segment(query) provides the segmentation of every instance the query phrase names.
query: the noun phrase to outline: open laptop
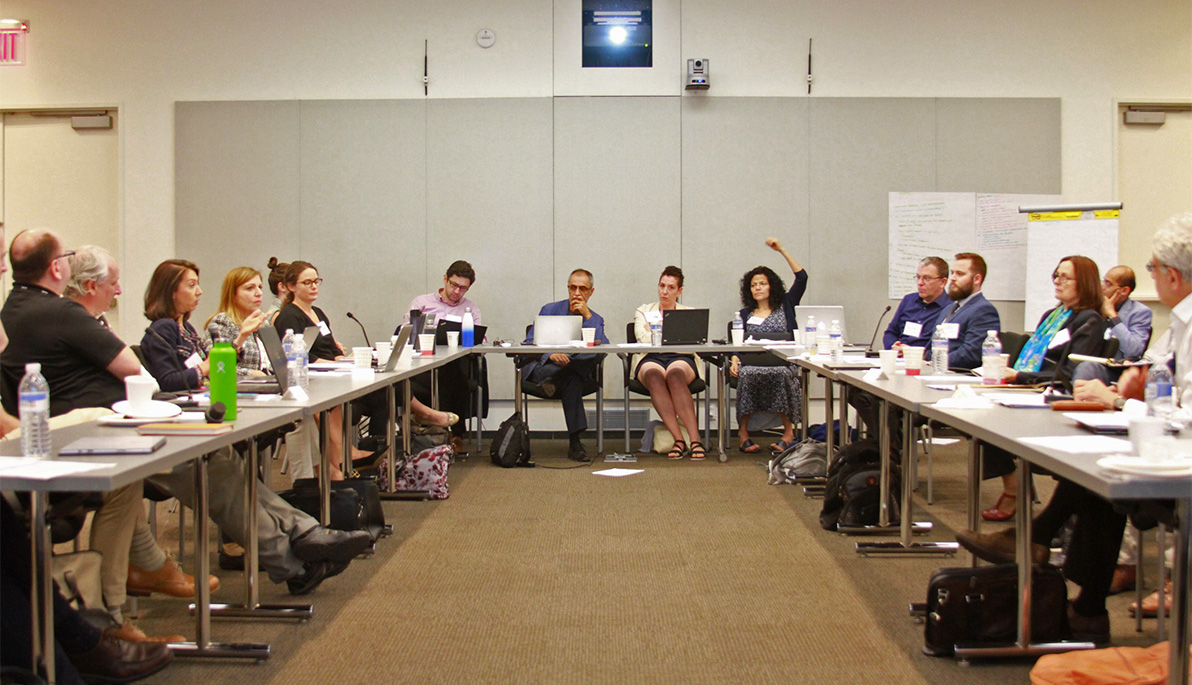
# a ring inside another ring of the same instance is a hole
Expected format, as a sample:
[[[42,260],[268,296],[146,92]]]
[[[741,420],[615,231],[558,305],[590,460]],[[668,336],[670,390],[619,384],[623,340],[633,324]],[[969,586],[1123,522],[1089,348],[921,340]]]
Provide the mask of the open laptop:
[[[740,359],[743,366],[785,366],[790,363],[783,357],[764,350],[765,351],[736,353]],[[751,337],[755,340],[792,341],[792,333],[784,332],[761,332],[753,333]]]
[[[393,342],[393,346],[388,360],[382,371],[387,373],[395,371],[400,357],[415,327],[410,324],[405,324],[400,326]]]
[[[462,322],[447,320],[441,320],[436,328],[435,335],[435,343],[438,347],[447,345],[447,333],[452,331],[461,332],[461,345],[462,343]],[[480,325],[474,325],[474,341],[477,345],[486,338],[487,327]]]
[[[533,345],[556,346],[567,345],[571,342],[582,339],[581,329],[583,320],[582,316],[576,315],[540,315],[535,317]]]
[[[248,394],[280,394],[288,385],[288,376],[287,359],[277,329],[270,326],[262,326],[257,333],[263,343],[268,360],[274,374],[273,376],[253,377],[239,379],[237,383],[237,392]]]
[[[662,345],[670,345],[706,344],[708,338],[709,310],[705,309],[685,309],[663,310],[662,335]]]
[[[813,317],[817,325],[821,321],[826,321],[825,325],[830,328],[832,321],[837,321],[840,327],[842,339],[847,345],[850,340],[846,327],[845,313],[843,306],[795,306],[795,316],[801,331],[805,328],[809,317]]]

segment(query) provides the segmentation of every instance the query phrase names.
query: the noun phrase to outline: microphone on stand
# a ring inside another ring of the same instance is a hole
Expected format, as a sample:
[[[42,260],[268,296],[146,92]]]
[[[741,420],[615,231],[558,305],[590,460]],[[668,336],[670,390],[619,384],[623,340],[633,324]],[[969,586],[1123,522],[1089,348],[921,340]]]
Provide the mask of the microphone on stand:
[[[346,316],[358,324],[363,332],[366,343],[370,348],[372,345],[368,335],[363,323],[350,312],[347,312]]]
[[[892,306],[888,305],[879,317],[865,355],[867,357],[877,357],[878,353],[873,350],[873,346],[876,341],[876,337],[880,329],[882,321],[892,308]]]

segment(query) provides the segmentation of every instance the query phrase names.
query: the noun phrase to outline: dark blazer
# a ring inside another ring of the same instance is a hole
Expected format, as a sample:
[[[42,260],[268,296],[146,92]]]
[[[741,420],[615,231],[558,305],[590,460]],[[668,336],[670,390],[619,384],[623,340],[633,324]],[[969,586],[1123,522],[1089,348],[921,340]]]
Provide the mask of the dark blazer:
[[[202,386],[202,378],[198,368],[185,368],[185,362],[195,351],[203,356],[201,347],[193,349],[181,335],[177,321],[163,317],[151,323],[141,341],[141,349],[148,370],[158,382],[161,390],[168,392],[178,392],[195,390]],[[194,329],[189,322],[184,325],[194,334]]]
[[[948,323],[958,323],[959,329],[957,337],[949,341],[949,356],[948,360],[950,368],[973,369],[981,365],[982,344],[989,330],[1000,331],[1000,318],[996,309],[981,293],[977,293],[971,300],[963,305]],[[947,310],[936,323],[936,327],[947,319]]]
[[[1102,355],[1105,344],[1105,334],[1107,323],[1097,309],[1087,309],[1072,313],[1062,330],[1067,330],[1072,337],[1071,344],[1057,345],[1047,350],[1044,356],[1043,364],[1039,372],[1019,372],[1016,382],[1022,384],[1031,384],[1051,381],[1062,367],[1065,371],[1066,377],[1070,380],[1077,364],[1068,358],[1068,354],[1074,353],[1096,356]],[[1052,308],[1043,314],[1040,320],[1040,324],[1056,309]]]
[[[808,276],[807,270],[804,269],[794,274],[795,279],[788,290],[784,299],[782,307],[784,312],[788,333],[793,333],[798,330],[798,326],[795,315],[794,307],[799,305],[807,287]],[[752,314],[753,307],[745,307],[738,311],[743,321],[747,321]]]

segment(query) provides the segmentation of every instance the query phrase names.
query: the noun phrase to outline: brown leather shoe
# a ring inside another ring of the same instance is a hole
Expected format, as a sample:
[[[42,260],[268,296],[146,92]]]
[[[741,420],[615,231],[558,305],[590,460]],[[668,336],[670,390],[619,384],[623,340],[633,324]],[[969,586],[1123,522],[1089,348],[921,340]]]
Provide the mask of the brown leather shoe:
[[[160,570],[150,572],[131,564],[128,569],[127,594],[134,596],[147,596],[154,592],[180,598],[191,598],[195,596],[195,582],[193,577],[183,572],[174,559],[169,558]],[[220,582],[216,576],[209,576],[209,586],[212,592],[218,589]]]
[[[1016,561],[1016,536],[1014,528],[1010,528],[991,534],[978,534],[968,530],[963,530],[957,533],[956,539],[960,545],[981,559],[995,563],[1012,563]],[[1047,563],[1050,557],[1050,550],[1045,546],[1038,544],[1031,544],[1032,563],[1043,564]]]
[[[1156,590],[1142,600],[1142,615],[1146,618],[1152,618],[1157,617],[1159,604],[1159,592]],[[1165,616],[1170,616],[1172,607],[1172,583],[1169,577],[1165,584]],[[1138,602],[1131,602],[1129,609],[1130,616],[1134,616],[1138,609]]]
[[[186,638],[181,635],[176,635],[157,637],[152,637],[147,635],[140,629],[130,621],[127,621],[118,628],[109,631],[110,634],[124,641],[136,643],[142,642],[161,643],[171,643],[185,642]]]
[[[1136,585],[1136,578],[1137,570],[1135,565],[1128,565],[1118,564],[1115,568],[1109,592],[1110,596],[1134,589]]]
[[[111,682],[124,683],[144,678],[165,668],[172,661],[172,654],[165,643],[134,643],[122,640],[105,631],[96,647],[86,652],[78,654],[69,654],[69,660],[86,682]]]

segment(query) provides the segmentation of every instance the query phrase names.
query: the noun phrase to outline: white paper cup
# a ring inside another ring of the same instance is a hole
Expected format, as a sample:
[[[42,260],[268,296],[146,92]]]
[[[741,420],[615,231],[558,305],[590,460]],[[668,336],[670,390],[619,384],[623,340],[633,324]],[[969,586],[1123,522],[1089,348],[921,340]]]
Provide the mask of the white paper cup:
[[[911,376],[920,375],[923,362],[924,352],[924,348],[918,347],[908,347],[902,347],[903,356],[905,361],[906,375]]]
[[[447,331],[447,345],[449,350],[453,351],[457,349],[459,345],[460,335],[460,331]]]
[[[1128,434],[1135,454],[1141,456],[1156,456],[1160,449],[1156,447],[1168,437],[1166,433],[1167,422],[1158,417],[1146,416],[1128,418]]]
[[[732,328],[731,331],[731,339],[734,346],[742,345],[744,340],[744,332],[743,328]]]
[[[393,346],[392,342],[384,341],[378,341],[375,345],[376,347],[378,364],[382,366],[386,365],[391,355]]]
[[[435,334],[432,333],[428,334],[419,334],[419,344],[422,356],[432,356],[434,352],[435,338]]]
[[[133,375],[125,377],[126,395],[128,401],[131,409],[137,409],[142,408],[152,401],[152,396],[157,385],[155,381],[152,377],[141,375]]]
[[[372,347],[352,347],[355,368],[366,369],[372,367]]]
[[[892,377],[895,373],[898,350],[880,350],[879,357],[881,372],[888,377]]]
[[[595,342],[595,328],[581,328],[581,332],[582,340],[586,346],[594,346]]]

